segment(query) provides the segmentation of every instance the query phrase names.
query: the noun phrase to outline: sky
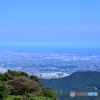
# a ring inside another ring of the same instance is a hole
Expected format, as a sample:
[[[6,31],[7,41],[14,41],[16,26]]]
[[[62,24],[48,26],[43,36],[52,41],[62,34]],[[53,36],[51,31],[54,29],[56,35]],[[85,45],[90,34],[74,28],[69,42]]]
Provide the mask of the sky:
[[[0,3],[0,44],[7,45],[27,45],[46,46],[69,46],[74,47],[78,46],[89,47],[100,47],[100,0],[1,0]]]

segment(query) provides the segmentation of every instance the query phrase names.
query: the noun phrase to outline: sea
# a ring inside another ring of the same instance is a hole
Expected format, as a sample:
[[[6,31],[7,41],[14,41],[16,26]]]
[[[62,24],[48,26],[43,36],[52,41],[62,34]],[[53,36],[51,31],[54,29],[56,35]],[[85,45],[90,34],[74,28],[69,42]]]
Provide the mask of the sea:
[[[82,46],[84,47],[80,46],[48,46],[50,45],[46,46],[38,46],[34,45],[36,46],[32,45],[7,45],[5,46],[1,45],[0,48],[0,50],[8,50],[16,52],[23,52],[38,53],[60,53],[75,54],[93,54],[100,55],[100,47],[98,46],[92,46],[94,47],[90,46]]]

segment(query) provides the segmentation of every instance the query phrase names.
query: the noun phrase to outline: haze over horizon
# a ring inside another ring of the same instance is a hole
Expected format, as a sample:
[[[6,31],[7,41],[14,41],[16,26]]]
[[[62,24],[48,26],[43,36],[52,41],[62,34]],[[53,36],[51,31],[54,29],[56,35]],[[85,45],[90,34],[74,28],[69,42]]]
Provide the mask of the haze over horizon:
[[[9,45],[26,46],[47,47],[52,47],[59,48],[57,47],[68,48],[85,48],[86,52],[88,49],[94,48],[95,50],[98,49],[98,50],[93,52],[99,52],[100,48],[100,8],[99,3],[100,5],[100,0],[86,0],[82,1],[76,0],[49,0],[51,1],[43,0],[35,0],[37,1],[31,0],[18,0],[12,1],[14,0],[11,0],[7,1],[1,1],[0,4],[1,4],[0,9],[1,14],[0,19],[0,34],[1,32],[0,39],[0,45],[5,45],[3,46]]]

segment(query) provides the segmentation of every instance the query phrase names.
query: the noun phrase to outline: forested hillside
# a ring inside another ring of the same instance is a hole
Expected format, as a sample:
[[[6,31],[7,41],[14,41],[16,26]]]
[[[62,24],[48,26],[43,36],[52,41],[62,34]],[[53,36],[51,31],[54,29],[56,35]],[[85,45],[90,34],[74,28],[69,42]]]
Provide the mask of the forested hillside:
[[[23,72],[19,72],[11,70],[8,70],[8,71],[4,73],[0,73],[0,100],[59,100],[60,97],[60,100],[100,100],[100,76],[100,72],[95,72],[97,71],[91,72],[92,71],[82,72],[76,72],[66,77],[61,78],[57,79],[47,79],[49,80],[44,79],[40,79],[36,76],[32,75],[30,77],[27,73]],[[97,96],[79,96],[71,97],[70,95],[70,91],[79,92],[97,92],[99,95]]]
[[[41,79],[41,80],[44,84],[44,86],[49,87],[55,90],[59,91],[59,96],[61,100],[98,100],[100,97],[100,72],[95,71],[91,72],[93,71],[88,71],[84,72],[76,72],[66,77],[61,78],[57,79],[51,79],[47,80]],[[81,96],[79,97],[77,96],[72,98],[71,96],[70,98],[70,91],[81,92],[98,92],[99,96],[95,97],[96,96],[88,97],[84,97],[86,96],[82,97]]]
[[[1,72],[0,75],[0,100],[58,100],[57,92],[54,91],[50,88],[41,86],[44,84],[42,84],[37,76],[30,76],[26,73],[24,72],[20,72],[9,70],[7,72],[3,74]]]

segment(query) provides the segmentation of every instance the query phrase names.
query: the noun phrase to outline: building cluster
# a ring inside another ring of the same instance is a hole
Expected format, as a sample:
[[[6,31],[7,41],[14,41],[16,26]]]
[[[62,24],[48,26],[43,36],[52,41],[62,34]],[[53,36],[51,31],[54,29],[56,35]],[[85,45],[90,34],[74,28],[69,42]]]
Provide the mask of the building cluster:
[[[30,75],[35,75],[41,78],[47,78],[45,79],[55,78],[59,78],[67,76],[76,71],[89,71],[87,70],[96,71],[100,71],[100,55],[96,55],[92,54],[93,55],[79,54],[63,54],[47,53],[36,53],[24,52],[20,52],[4,51],[0,51],[0,72],[3,73],[7,71],[7,69],[15,70],[18,71],[22,71],[26,72]]]

